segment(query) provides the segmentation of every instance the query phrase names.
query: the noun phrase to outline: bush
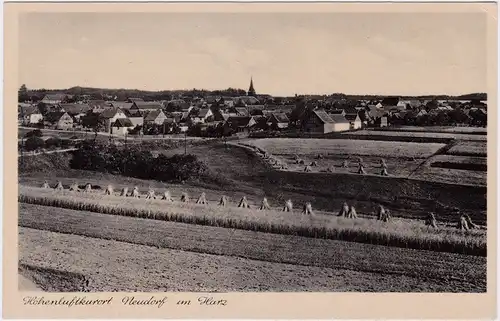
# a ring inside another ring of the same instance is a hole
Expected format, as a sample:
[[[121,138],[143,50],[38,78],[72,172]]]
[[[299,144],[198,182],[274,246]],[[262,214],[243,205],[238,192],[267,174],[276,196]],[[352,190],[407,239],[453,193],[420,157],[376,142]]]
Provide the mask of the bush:
[[[34,137],[42,137],[43,135],[42,131],[40,129],[37,129],[33,130],[29,132],[24,135],[25,138]]]
[[[61,139],[57,137],[50,137],[52,138],[48,138],[45,142],[45,147],[48,148],[57,148],[61,147]]]
[[[45,145],[45,143],[43,139],[39,137],[31,137],[27,139],[24,144],[24,148],[28,151],[33,151],[44,147]]]
[[[171,157],[167,157],[161,154],[155,158],[149,149],[138,146],[134,146],[127,148],[119,148],[114,145],[106,145],[94,144],[87,142],[83,142],[78,150],[73,153],[73,157],[70,163],[71,168],[118,174],[143,179],[155,179],[161,181],[182,181],[190,179],[196,179],[205,173],[207,166],[198,160],[196,156],[190,155],[175,155]]]

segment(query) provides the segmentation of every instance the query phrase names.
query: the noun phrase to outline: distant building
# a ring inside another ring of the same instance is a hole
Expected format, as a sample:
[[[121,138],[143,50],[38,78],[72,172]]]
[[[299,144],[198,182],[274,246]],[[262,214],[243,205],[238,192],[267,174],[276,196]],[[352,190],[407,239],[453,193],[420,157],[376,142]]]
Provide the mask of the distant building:
[[[41,101],[43,103],[49,105],[55,105],[59,104],[63,102],[67,99],[67,94],[57,93],[55,94],[46,94]]]
[[[130,129],[132,129],[135,127],[133,123],[127,118],[118,118],[112,125],[111,123],[110,134],[126,135]]]
[[[123,118],[127,118],[126,114],[119,108],[113,107],[115,108],[110,108],[106,110],[99,114],[99,119],[103,124],[106,132],[110,132],[111,128],[111,124],[115,123],[117,119]]]
[[[150,124],[163,125],[164,122],[167,118],[163,111],[160,109],[156,109],[158,110],[146,111],[143,115],[145,124]]]
[[[18,108],[18,119],[20,124],[25,125],[31,125],[39,123],[43,118],[43,115],[41,114],[36,106],[28,105],[20,105]]]
[[[350,129],[360,129],[362,126],[362,122],[360,116],[357,114],[346,114],[344,117],[349,121],[350,125]]]
[[[268,120],[268,124],[272,127],[270,128],[283,129],[288,128],[289,124],[289,120],[285,113],[272,113]]]
[[[72,117],[66,112],[50,112],[45,115],[44,119],[44,123],[45,127],[48,127],[53,129],[66,130],[72,129],[73,127],[74,122]]]
[[[253,84],[253,80],[251,76],[251,79],[249,89],[247,93],[247,96],[250,96],[255,97],[256,95],[256,94]]]
[[[324,110],[313,110],[310,114],[308,118],[305,123],[304,128],[307,132],[322,133],[337,132],[346,131],[350,129],[350,124],[348,120],[344,116],[340,115],[331,115],[327,114]]]
[[[132,107],[131,105],[130,110],[147,111],[154,111],[160,109],[162,109],[163,106],[158,102],[149,102],[139,101],[135,101],[132,103]]]

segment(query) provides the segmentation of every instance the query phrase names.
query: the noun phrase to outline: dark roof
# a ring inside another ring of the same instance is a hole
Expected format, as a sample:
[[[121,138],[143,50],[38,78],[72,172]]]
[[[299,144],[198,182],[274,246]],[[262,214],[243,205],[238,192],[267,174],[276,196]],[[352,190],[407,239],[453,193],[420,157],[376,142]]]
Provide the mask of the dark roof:
[[[60,104],[60,107],[69,114],[71,115],[75,115],[85,113],[92,109],[90,105],[86,104]]]
[[[114,122],[112,127],[132,127],[134,126],[131,121],[130,119],[126,118],[119,118]]]
[[[55,123],[59,121],[64,114],[66,114],[66,112],[49,112],[44,116],[44,120],[51,123]]]
[[[111,103],[112,107],[117,107],[123,109],[123,110],[128,109],[132,106],[133,103],[127,102],[113,102]]]
[[[132,98],[134,97],[126,99],[130,102],[133,102],[131,103],[138,101],[136,102],[145,101],[141,98]]]
[[[208,113],[210,109],[206,108],[202,109],[200,109],[198,113],[198,117],[202,117],[202,118],[206,117],[206,116]]]
[[[134,101],[133,105],[134,105],[139,109],[161,109],[162,107],[162,105],[160,103],[156,102],[150,102],[138,101]]]
[[[248,110],[244,107],[236,107],[235,109],[237,113],[243,116],[248,116]]]
[[[343,110],[345,109],[335,109],[331,111],[330,110],[330,114],[341,114],[346,111]]]
[[[120,108],[122,110],[127,117],[143,117],[143,116],[140,110],[138,110],[122,109]]]
[[[116,107],[111,107],[113,108],[109,108],[100,113],[99,116],[101,118],[110,118],[114,117],[117,112],[121,112],[122,111],[121,109]]]
[[[162,110],[158,109],[159,110],[155,110],[147,112],[146,112],[142,115],[144,115],[144,120],[147,121],[154,121],[162,112]]]
[[[247,127],[252,117],[244,116],[235,116],[237,117],[232,116],[227,119],[227,123],[231,126],[234,127]]]
[[[355,107],[349,106],[348,106],[344,108],[345,113],[348,114],[357,114],[358,112],[358,111]]]
[[[25,116],[33,114],[38,114],[40,113],[37,107],[38,106],[26,105],[20,105],[22,106],[18,106],[18,112],[21,114],[25,115]]]
[[[331,118],[334,123],[347,123],[349,122],[344,116],[340,115],[330,115]]]
[[[313,110],[313,114],[314,114],[324,123],[332,123],[334,122],[330,115],[327,114],[326,111],[322,110]],[[332,116],[334,116],[333,114]]]
[[[64,100],[67,96],[66,94],[58,93],[54,94],[46,94],[43,100]]]
[[[272,113],[271,116],[272,117],[276,119],[278,123],[288,123],[289,121],[288,117],[283,113]]]
[[[396,106],[400,100],[399,97],[387,97],[382,100],[381,104],[385,106]]]
[[[346,114],[344,117],[349,121],[355,121],[358,116],[358,114]]]

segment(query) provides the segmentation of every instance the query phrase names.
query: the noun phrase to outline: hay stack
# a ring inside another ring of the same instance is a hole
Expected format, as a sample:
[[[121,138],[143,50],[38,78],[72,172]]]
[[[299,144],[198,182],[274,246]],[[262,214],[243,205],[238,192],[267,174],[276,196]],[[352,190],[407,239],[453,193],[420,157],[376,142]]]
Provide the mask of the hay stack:
[[[156,199],[155,192],[151,187],[148,191],[147,196],[146,194],[146,199]]]
[[[319,166],[317,165],[319,164],[315,161],[311,162],[310,166],[315,167]]]
[[[44,182],[41,188],[45,188],[46,189],[50,188],[50,187],[47,181],[44,181]]]
[[[312,170],[310,166],[308,165],[304,168],[304,172],[311,172]]]
[[[247,200],[246,196],[243,196],[240,201],[238,205],[238,208],[250,208],[250,207]]]
[[[361,174],[366,174],[364,165],[361,163],[359,163],[358,172],[356,173]]]
[[[58,181],[56,186],[55,189],[56,191],[60,191],[64,190],[64,188],[61,182],[62,181]]]
[[[105,191],[105,195],[112,195],[114,194],[114,190],[112,185],[108,185]]]
[[[327,172],[332,173],[336,172],[335,171],[334,166],[330,166],[327,168]]]
[[[312,210],[312,206],[310,202],[305,203],[303,209],[302,214],[307,215],[314,215],[313,211]]]
[[[140,198],[139,191],[137,186],[135,186],[132,192],[131,196],[134,198]]]
[[[469,215],[468,214],[464,214],[465,217],[467,221],[469,226],[471,227],[469,228],[479,228],[479,226],[472,222],[472,221]]]
[[[386,165],[385,159],[381,158],[380,165],[381,163],[381,168],[387,168],[387,163]]]
[[[128,188],[126,187],[124,187],[121,191],[120,196],[125,197],[127,196],[128,192]]]
[[[293,210],[293,204],[291,200],[287,200],[285,203],[283,210],[285,212],[292,212]]]
[[[344,202],[342,207],[338,215],[338,216],[343,217],[347,217],[349,212],[349,207],[347,203],[348,202]]]
[[[79,187],[77,183],[73,183],[70,187],[69,190],[72,191],[77,192],[79,191]]]
[[[387,168],[385,167],[383,167],[381,172],[381,176],[389,176],[388,171],[387,173]]]
[[[322,159],[325,157],[321,154],[318,154],[317,157],[317,159]]]
[[[207,193],[203,192],[202,193],[196,202],[196,204],[208,204],[207,200],[206,199],[206,194]]]
[[[92,191],[92,187],[90,183],[87,183],[85,186],[84,192],[87,193],[91,192]]]
[[[225,207],[226,206],[228,201],[226,196],[224,195],[223,194],[219,202],[219,206]]]
[[[342,164],[343,169],[344,168],[348,168],[348,161],[346,160],[344,160]]]
[[[187,193],[183,192],[181,196],[181,202],[188,203],[189,201],[189,197]]]
[[[363,161],[364,160],[360,157],[358,157],[357,160],[358,163],[362,163]]]
[[[347,218],[353,219],[357,219],[358,217],[355,209],[354,206],[351,205],[349,208],[348,215],[347,213]]]
[[[377,219],[382,221],[384,222],[388,222],[391,218],[391,216],[389,210],[384,208],[381,204],[380,206],[379,204],[378,213]]]
[[[162,200],[169,201],[167,202],[171,202],[173,201],[171,197],[170,193],[168,190],[164,192],[162,198]]]
[[[269,210],[270,208],[270,206],[266,197],[263,198],[260,208],[258,209],[261,210]]]
[[[435,214],[431,212],[431,214],[430,212],[426,218],[425,223],[426,226],[430,226],[434,228],[437,228],[437,222],[435,216]]]
[[[468,230],[470,229],[468,225],[467,218],[463,215],[461,215],[459,219],[458,225],[457,228],[463,230]]]

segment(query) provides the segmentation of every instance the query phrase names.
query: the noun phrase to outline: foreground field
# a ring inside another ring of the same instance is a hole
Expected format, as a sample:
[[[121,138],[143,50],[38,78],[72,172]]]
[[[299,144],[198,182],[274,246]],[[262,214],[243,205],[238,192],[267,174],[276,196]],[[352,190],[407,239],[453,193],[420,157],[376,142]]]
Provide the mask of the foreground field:
[[[396,219],[389,223],[367,219],[350,220],[332,215],[317,214],[313,215],[303,215],[297,212],[289,213],[270,210],[264,211],[231,207],[223,207],[156,200],[145,200],[66,191],[62,192],[39,188],[21,187],[19,201],[25,203],[59,207],[77,210],[84,210],[113,215],[138,217],[203,225],[216,226],[283,234],[344,240],[365,243],[420,249],[481,255],[486,255],[486,233],[482,230],[461,231],[452,226],[440,225],[438,229],[432,229],[417,221]]]
[[[460,141],[450,148],[446,153],[450,155],[464,156],[468,156],[487,157],[487,142],[469,141]]]
[[[54,269],[87,276],[90,280],[88,291],[138,291],[142,292],[169,291],[193,291],[216,292],[239,291],[335,291],[369,291],[385,292],[389,291],[408,292],[485,292],[485,283],[479,275],[466,277],[459,272],[456,277],[451,275],[441,278],[415,277],[394,273],[361,272],[354,269],[348,270],[314,266],[278,263],[246,259],[236,257],[206,254],[160,248],[80,236],[56,233],[20,227],[19,232],[19,263],[46,269]],[[446,271],[446,264],[443,259],[441,271]],[[424,258],[420,263],[424,265],[428,264]],[[209,241],[214,248],[218,245]]]
[[[397,131],[416,132],[420,132],[443,133],[452,133],[473,134],[480,134],[487,135],[487,128],[479,127],[467,127],[445,126],[424,126],[426,127],[420,126],[392,126],[390,127],[385,127],[372,129],[378,131]]]

